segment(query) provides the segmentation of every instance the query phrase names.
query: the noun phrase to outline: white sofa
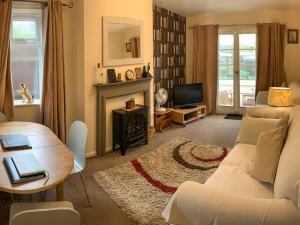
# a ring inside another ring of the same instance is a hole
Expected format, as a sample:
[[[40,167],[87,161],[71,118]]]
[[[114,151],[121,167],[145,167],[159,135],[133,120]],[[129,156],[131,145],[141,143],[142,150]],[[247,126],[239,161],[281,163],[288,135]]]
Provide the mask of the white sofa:
[[[185,182],[178,188],[177,192],[173,195],[163,213],[163,216],[168,224],[185,225],[300,225],[300,118],[300,107],[295,107],[289,112],[290,118],[288,135],[280,159],[274,185],[263,183],[253,178],[247,173],[253,162],[256,146],[248,144],[238,143],[224,160],[214,174],[209,178],[205,184],[193,182]]]

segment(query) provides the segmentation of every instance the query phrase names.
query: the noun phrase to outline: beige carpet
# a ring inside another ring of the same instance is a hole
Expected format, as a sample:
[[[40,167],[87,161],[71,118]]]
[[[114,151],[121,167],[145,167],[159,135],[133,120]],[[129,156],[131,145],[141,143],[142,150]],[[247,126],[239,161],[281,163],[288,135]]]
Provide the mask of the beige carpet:
[[[84,176],[89,194],[92,202],[92,208],[87,207],[87,204],[82,185],[79,176],[76,175],[69,177],[65,183],[65,199],[72,202],[77,210],[80,212],[83,224],[88,225],[136,225],[136,223],[127,216],[116,203],[103,189],[99,187],[92,175],[98,171],[108,169],[137,158],[155,149],[167,141],[175,137],[185,137],[197,141],[220,146],[233,147],[240,125],[240,121],[228,120],[224,120],[224,115],[210,115],[198,121],[196,121],[183,128],[182,127],[174,126],[166,129],[161,133],[155,134],[154,136],[147,146],[143,146],[128,150],[126,156],[121,157],[119,152],[113,152],[101,158],[95,158],[87,160],[87,165],[84,172]],[[46,199],[50,201],[55,199],[55,194],[54,189],[46,192]],[[42,200],[43,195],[33,195],[33,201]],[[0,217],[0,224],[7,224],[8,218]],[[10,197],[8,196],[2,199],[6,199],[5,203],[9,204]],[[24,198],[27,202],[30,198],[26,196]],[[2,209],[5,207],[0,207]]]
[[[161,216],[162,212],[166,206],[168,201],[179,185],[186,181],[193,181],[203,183],[208,179],[228,153],[228,149],[224,148],[195,142],[185,138],[174,138],[159,147],[155,150],[139,158],[109,169],[95,173],[94,177],[97,182],[123,210],[126,214],[140,225],[163,225],[165,224]]]

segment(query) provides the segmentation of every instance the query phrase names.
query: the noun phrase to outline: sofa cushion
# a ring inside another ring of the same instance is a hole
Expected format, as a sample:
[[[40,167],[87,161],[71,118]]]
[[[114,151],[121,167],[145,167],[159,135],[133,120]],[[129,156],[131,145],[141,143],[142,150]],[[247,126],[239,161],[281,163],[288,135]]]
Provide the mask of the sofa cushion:
[[[254,118],[249,116],[245,116],[242,121],[241,127],[238,136],[236,140],[236,143],[242,143],[255,145],[257,144],[257,140],[259,136],[262,132],[265,132],[270,130],[284,125],[288,123],[288,116],[286,116],[281,119],[261,118]]]
[[[205,184],[219,190],[225,191],[229,193],[237,194],[250,197],[261,198],[274,198],[273,191],[273,185],[267,184],[259,181],[250,176],[247,172],[252,166],[252,162],[254,158],[256,146],[255,145],[243,144],[237,144],[231,151],[218,168],[212,176],[207,180]]]
[[[226,158],[222,161],[221,165],[225,165],[230,166],[239,167],[239,169],[245,171],[245,172],[249,171],[252,167],[252,162],[254,158],[256,147],[255,145],[246,144],[240,143],[238,143],[229,153]]]
[[[287,125],[274,129],[260,134],[256,147],[253,168],[249,172],[250,175],[257,179],[261,181],[266,182],[273,184],[275,179],[276,174],[281,152],[284,142],[287,130]]]
[[[274,186],[275,197],[280,199],[283,198],[288,198],[292,200],[300,209],[300,106],[296,106],[290,113],[290,126],[287,137],[286,142],[281,155],[278,166],[277,173]]]
[[[223,165],[220,165],[213,175],[206,181],[205,185],[212,187],[221,191],[237,195],[256,198],[265,198],[270,199],[274,198],[273,185],[266,183],[261,182],[251,176],[245,171],[240,169],[239,167]]]
[[[289,114],[289,111],[294,107],[275,107],[269,106],[263,105],[265,106],[251,108],[247,108],[246,111],[245,115],[250,117],[257,118],[266,118],[275,119],[279,119],[283,118]]]

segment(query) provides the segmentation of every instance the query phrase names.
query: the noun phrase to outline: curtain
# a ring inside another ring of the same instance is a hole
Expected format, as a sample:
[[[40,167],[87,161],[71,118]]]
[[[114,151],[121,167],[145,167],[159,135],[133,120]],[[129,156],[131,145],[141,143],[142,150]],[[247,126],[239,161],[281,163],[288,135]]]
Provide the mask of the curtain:
[[[256,94],[260,91],[268,91],[269,87],[276,86],[281,86],[286,84],[286,78],[284,70],[284,52],[285,32],[286,26],[276,23],[271,24],[257,24],[257,73]]]
[[[42,120],[43,124],[47,126],[64,142],[66,137],[66,117],[65,94],[65,80],[64,57],[63,34],[62,5],[61,0],[48,0],[48,16],[46,36],[45,46],[44,61],[43,93],[41,109],[42,115]]]
[[[135,37],[130,39],[131,47],[132,58],[139,58],[140,56],[140,37]]]
[[[10,67],[10,38],[9,40],[10,32],[11,16],[12,4],[12,0],[4,0],[6,1],[1,0],[0,3],[0,112],[3,112],[9,120],[13,119],[14,108],[13,101],[13,96],[12,81]]]
[[[217,85],[218,58],[218,25],[206,25],[202,26],[194,26],[194,42],[193,65],[193,83],[203,83],[203,87],[204,103],[206,104],[208,114],[216,111]]]

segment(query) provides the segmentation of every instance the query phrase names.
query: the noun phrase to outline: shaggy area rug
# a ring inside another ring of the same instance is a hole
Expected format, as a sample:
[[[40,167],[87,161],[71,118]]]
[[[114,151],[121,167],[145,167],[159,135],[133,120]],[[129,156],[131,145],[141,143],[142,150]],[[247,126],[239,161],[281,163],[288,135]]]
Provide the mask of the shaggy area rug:
[[[179,185],[186,181],[192,181],[204,183],[216,169],[229,152],[226,148],[198,143],[184,138],[174,138],[153,151],[139,158],[127,163],[103,171],[95,172],[94,177],[97,182],[123,210],[128,216],[140,225],[161,225],[165,224],[162,219],[161,215],[171,196],[177,189]]]

